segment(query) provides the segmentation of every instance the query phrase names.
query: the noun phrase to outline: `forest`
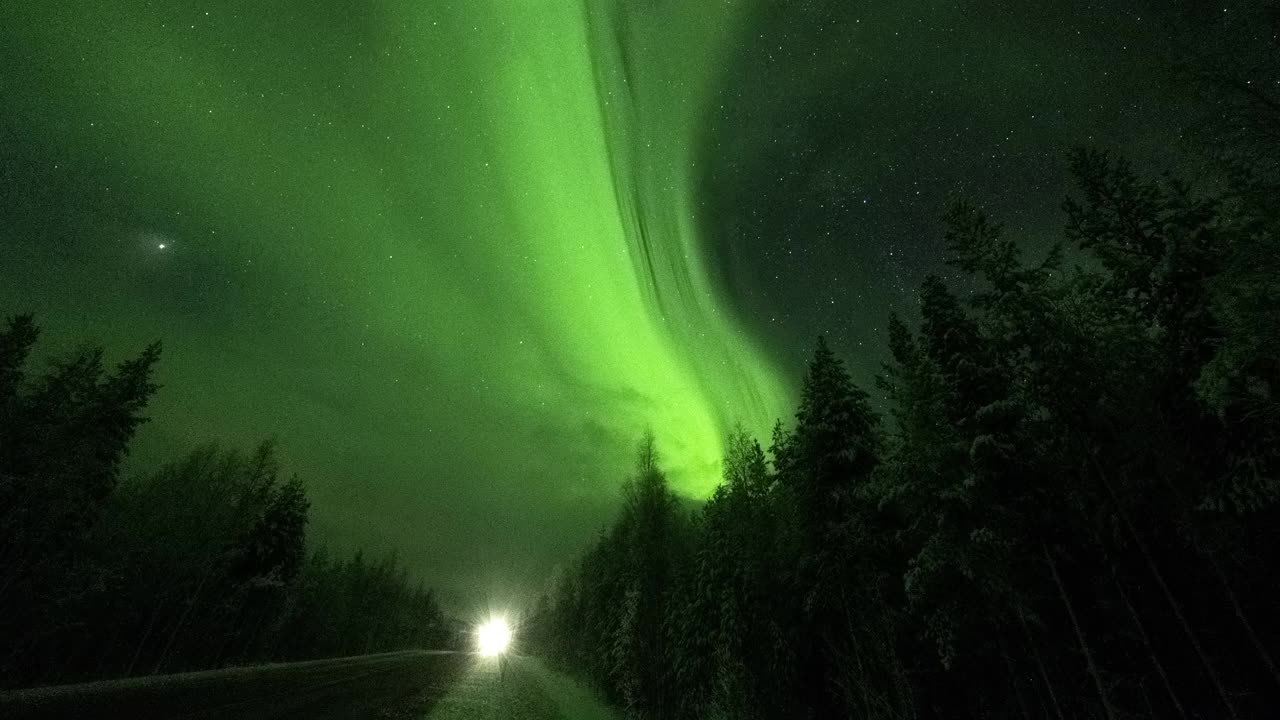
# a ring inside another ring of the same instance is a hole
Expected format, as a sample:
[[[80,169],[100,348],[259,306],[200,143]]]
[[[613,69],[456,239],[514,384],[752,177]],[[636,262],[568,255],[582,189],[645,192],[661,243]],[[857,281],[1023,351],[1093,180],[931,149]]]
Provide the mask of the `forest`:
[[[674,492],[654,433],[641,438],[615,515],[519,617],[516,648],[586,682],[629,717],[647,720],[805,718],[984,720],[1275,717],[1280,699],[1280,320],[1280,107],[1275,54],[1242,69],[1224,62],[1190,61],[1180,90],[1204,94],[1205,119],[1185,129],[1190,159],[1161,174],[1105,149],[1105,139],[1065,152],[1072,186],[1061,207],[1062,231],[1045,250],[984,208],[980,177],[940,217],[944,270],[923,280],[910,312],[886,319],[886,361],[872,384],[854,382],[839,335],[816,337],[794,411],[766,438],[732,430],[715,494],[695,502]],[[127,457],[155,393],[159,343],[113,366],[102,347],[86,346],[38,368],[40,329],[35,315],[15,314],[0,327],[0,689],[422,648],[463,650],[467,631],[398,556],[330,551],[309,527],[310,501],[303,480],[286,472],[272,441],[245,450],[208,443],[157,467],[140,468]],[[329,197],[316,195],[304,207],[322,212]],[[500,361],[505,351],[476,342]]]
[[[452,641],[450,626],[431,590],[411,578],[395,555],[335,557],[307,538],[309,501],[299,477],[283,477],[272,442],[246,453],[206,445],[151,472],[121,481],[122,465],[151,395],[158,390],[150,378],[161,353],[158,343],[113,369],[105,368],[102,348],[88,347],[55,362],[46,373],[32,373],[27,366],[40,332],[31,315],[12,316],[0,335],[0,689],[275,661],[342,656],[415,647],[438,647]]]
[[[1280,294],[1280,112],[1240,83],[1239,103],[1221,105],[1230,136],[1213,136],[1218,175],[1198,189],[1173,177],[1150,179],[1103,151],[1079,149],[1068,156],[1076,188],[1063,205],[1065,235],[1043,258],[1027,258],[999,222],[970,202],[954,203],[943,220],[951,282],[932,276],[918,290],[919,321],[890,318],[887,341],[892,354],[873,388],[858,387],[822,337],[813,350],[793,424],[777,426],[765,449],[741,430],[730,438],[721,487],[693,513],[669,488],[653,438],[643,440],[617,519],[559,580],[528,621],[533,645],[639,718],[1268,718],[1280,704],[1280,618],[1275,611],[1280,567],[1280,330],[1275,303]]]

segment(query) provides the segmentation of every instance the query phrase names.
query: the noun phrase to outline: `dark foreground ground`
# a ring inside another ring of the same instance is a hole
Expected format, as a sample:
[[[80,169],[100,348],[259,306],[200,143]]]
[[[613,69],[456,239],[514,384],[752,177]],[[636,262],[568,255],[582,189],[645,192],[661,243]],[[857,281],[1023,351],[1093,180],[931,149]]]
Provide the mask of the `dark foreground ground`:
[[[500,718],[515,720],[608,720],[612,715],[579,686],[529,658],[514,659],[505,677],[499,677],[495,661],[466,653],[415,651],[291,664],[232,669],[0,693],[0,717],[9,720],[89,718],[221,719],[252,720],[303,718],[310,720],[419,718],[473,720]]]

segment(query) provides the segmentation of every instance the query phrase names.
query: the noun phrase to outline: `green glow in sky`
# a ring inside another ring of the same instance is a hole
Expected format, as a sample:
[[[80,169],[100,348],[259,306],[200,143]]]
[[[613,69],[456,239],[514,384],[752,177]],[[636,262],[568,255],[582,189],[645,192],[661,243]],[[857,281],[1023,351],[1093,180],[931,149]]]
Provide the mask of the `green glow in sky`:
[[[704,262],[693,195],[695,142],[736,17],[733,3],[589,4],[548,0],[469,0],[465,2],[277,3],[191,3],[19,3],[6,9],[0,59],[26,82],[7,88],[5,164],[28,178],[5,211],[18,239],[0,250],[7,274],[25,281],[0,288],[0,309],[37,311],[56,343],[96,337],[121,354],[156,336],[167,344],[159,395],[138,457],[164,459],[190,443],[278,436],[288,462],[311,486],[317,528],[339,541],[399,547],[409,561],[449,583],[470,572],[478,544],[532,578],[583,540],[611,506],[636,438],[651,425],[679,490],[703,497],[717,481],[722,438],[735,420],[761,435],[786,411],[790,390],[732,315]]]

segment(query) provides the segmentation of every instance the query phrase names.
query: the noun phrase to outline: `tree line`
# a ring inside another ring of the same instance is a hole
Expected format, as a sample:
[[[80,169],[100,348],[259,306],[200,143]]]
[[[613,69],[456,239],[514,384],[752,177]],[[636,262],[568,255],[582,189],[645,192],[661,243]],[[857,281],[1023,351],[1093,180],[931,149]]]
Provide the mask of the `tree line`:
[[[89,347],[53,363],[46,373],[33,373],[28,366],[40,331],[29,314],[12,317],[0,334],[0,686],[13,687],[217,667],[232,664],[338,656],[416,647],[437,647],[446,640],[448,624],[433,592],[412,579],[394,554],[373,560],[360,553],[336,558],[323,548],[307,549],[309,500],[299,478],[283,476],[270,441],[247,453],[206,445],[149,473],[121,482],[121,465],[157,385],[150,379],[161,354],[158,343],[113,369],[105,367],[102,348]]]
[[[793,424],[776,426],[767,451],[740,429],[729,436],[721,486],[692,514],[669,489],[651,438],[644,440],[617,519],[557,582],[530,619],[531,642],[541,653],[586,678],[636,718],[1257,718],[1280,708],[1280,480],[1280,321],[1280,164],[1273,138],[1280,112],[1250,94],[1231,127],[1258,142],[1234,144],[1217,182],[1203,192],[1168,176],[1154,181],[1101,151],[1080,149],[1068,156],[1076,188],[1064,204],[1065,236],[1045,257],[1029,261],[999,223],[971,203],[955,203],[943,218],[950,282],[930,276],[918,291],[919,320],[889,319],[890,358],[875,382],[882,404],[857,385],[821,337],[810,361]]]

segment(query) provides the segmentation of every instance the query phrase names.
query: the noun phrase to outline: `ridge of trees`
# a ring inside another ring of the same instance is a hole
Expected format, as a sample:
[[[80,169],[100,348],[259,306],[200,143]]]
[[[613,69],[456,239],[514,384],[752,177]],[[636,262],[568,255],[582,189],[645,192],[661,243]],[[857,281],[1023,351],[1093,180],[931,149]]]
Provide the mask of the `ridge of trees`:
[[[299,478],[282,476],[272,442],[264,443],[248,454],[206,445],[148,474],[121,482],[121,465],[156,387],[151,377],[161,352],[158,343],[109,371],[104,365],[102,348],[89,347],[57,362],[44,374],[31,374],[27,366],[40,332],[30,315],[17,315],[0,332],[0,683],[8,687],[197,669],[271,660],[296,660],[440,645],[449,633],[434,592],[414,582],[394,554],[372,561],[359,551],[347,558],[332,557],[324,548],[307,550],[306,530],[310,503]]]
[[[1258,190],[1269,178],[1242,170],[1217,194],[1200,194],[1176,180],[1150,181],[1101,151],[1075,150],[1068,156],[1077,191],[1067,200],[1065,242],[1030,264],[1000,225],[973,204],[957,203],[944,216],[947,262],[977,291],[960,298],[940,277],[927,278],[919,291],[920,326],[890,317],[887,338],[892,357],[877,381],[888,411],[880,418],[821,337],[817,342],[792,429],[776,427],[768,455],[741,429],[729,436],[722,484],[698,514],[680,513],[646,438],[619,517],[539,604],[532,626],[540,652],[590,680],[636,718],[994,718],[1263,717],[1280,705],[1280,622],[1275,610],[1280,562],[1280,328],[1273,303],[1280,294],[1280,196]],[[1089,267],[1064,267],[1068,245]]]

